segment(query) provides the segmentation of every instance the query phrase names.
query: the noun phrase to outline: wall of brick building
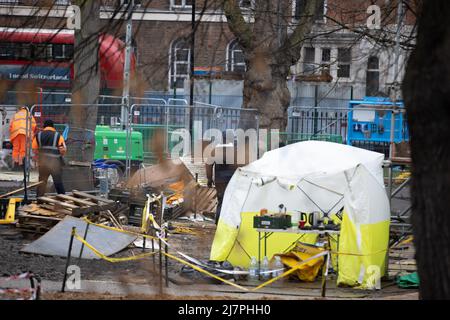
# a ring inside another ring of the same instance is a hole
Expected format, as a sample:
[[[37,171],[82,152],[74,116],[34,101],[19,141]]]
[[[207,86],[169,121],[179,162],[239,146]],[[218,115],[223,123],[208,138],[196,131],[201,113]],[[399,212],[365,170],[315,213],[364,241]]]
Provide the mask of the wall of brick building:
[[[174,21],[148,20],[138,21],[134,20],[133,24],[134,34],[134,40],[137,45],[138,64],[137,66],[143,80],[141,84],[145,90],[159,91],[168,89],[168,80],[171,43],[178,38],[189,35],[191,27],[189,21]],[[203,67],[212,66],[225,66],[227,46],[234,37],[225,22],[221,23],[210,23],[202,22],[196,35],[195,66]],[[366,10],[369,5],[374,3],[373,0],[327,0],[327,15],[333,18],[325,20],[326,24],[318,24],[319,28],[335,27],[334,19],[346,24],[365,24],[368,16]],[[65,27],[66,19],[58,18],[5,16],[0,16],[0,26],[7,27],[59,28]],[[170,0],[143,0],[141,8],[136,11],[174,13],[170,8]],[[105,31],[120,37],[124,37],[125,27],[121,21],[115,20],[113,27],[106,18],[101,20]],[[395,11],[390,8],[386,8],[384,0],[376,0],[383,8],[383,12],[387,16],[382,18],[385,23],[393,23],[395,19]],[[102,0],[109,10],[113,10],[120,1],[116,0]],[[25,5],[32,5],[37,2],[33,0],[25,0],[20,2]],[[219,0],[211,2],[210,10],[216,9]],[[198,11],[202,8],[202,1],[197,1]],[[413,19],[408,15],[408,23],[414,23]],[[42,5],[50,1],[37,1]],[[186,15],[190,11],[184,11]]]

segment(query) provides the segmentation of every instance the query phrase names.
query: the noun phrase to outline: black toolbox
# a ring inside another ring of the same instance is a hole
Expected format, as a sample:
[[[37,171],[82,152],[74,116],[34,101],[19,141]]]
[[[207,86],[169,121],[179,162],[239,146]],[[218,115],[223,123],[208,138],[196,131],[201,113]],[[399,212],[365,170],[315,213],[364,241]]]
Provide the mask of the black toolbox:
[[[253,222],[253,226],[254,228],[265,229],[287,229],[292,227],[291,222],[291,216],[289,215],[281,214],[283,215],[278,214],[275,214],[271,215],[255,216]]]

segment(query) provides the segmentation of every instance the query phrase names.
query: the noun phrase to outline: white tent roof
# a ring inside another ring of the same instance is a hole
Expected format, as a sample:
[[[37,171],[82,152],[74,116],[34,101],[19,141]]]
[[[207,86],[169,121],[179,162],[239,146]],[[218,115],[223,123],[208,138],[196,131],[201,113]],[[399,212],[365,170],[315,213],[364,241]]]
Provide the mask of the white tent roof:
[[[331,174],[344,171],[355,167],[362,163],[377,179],[383,185],[383,178],[380,174],[380,166],[385,158],[383,154],[365,150],[347,145],[335,143],[319,141],[306,141],[289,145],[282,148],[276,149],[265,153],[262,158],[240,169],[243,173],[254,174],[260,176],[270,176],[294,180],[298,180],[307,176],[317,174]]]

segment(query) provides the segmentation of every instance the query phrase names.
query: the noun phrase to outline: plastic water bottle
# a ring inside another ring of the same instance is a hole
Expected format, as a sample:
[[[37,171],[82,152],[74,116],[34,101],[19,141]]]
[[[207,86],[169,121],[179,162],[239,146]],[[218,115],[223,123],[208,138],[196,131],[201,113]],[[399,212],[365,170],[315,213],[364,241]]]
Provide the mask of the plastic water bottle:
[[[272,277],[275,278],[283,274],[284,270],[284,266],[282,262],[280,257],[279,256],[275,256],[275,260],[273,266],[274,271],[272,273]]]
[[[113,188],[117,185],[118,181],[118,176],[117,169],[116,165],[112,164],[113,165],[107,165],[107,172],[109,184],[109,189]]]
[[[92,164],[94,177],[97,181],[99,179],[100,175],[101,168],[100,168],[105,160],[106,159],[96,159]]]
[[[269,261],[267,256],[265,256],[262,263],[261,270],[262,271],[261,274],[263,280],[267,280],[270,279],[271,275],[271,273],[269,271]]]
[[[100,196],[106,198],[108,197],[109,188],[108,181],[108,174],[106,165],[101,165],[99,168],[99,178],[100,192]]]
[[[251,260],[249,268],[249,280],[258,280],[258,263],[255,257],[252,257]]]

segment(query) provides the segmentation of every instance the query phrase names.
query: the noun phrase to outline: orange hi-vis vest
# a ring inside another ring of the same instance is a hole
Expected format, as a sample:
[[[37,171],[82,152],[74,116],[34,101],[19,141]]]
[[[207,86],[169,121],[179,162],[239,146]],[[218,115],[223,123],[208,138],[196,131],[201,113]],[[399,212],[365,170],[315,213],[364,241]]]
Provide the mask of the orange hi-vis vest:
[[[15,113],[14,117],[11,119],[10,128],[10,140],[13,140],[17,135],[21,134],[26,135],[27,117],[27,110],[25,109],[20,109],[19,111]],[[31,117],[31,128],[29,128],[29,137],[31,138],[36,129],[36,122],[34,118],[35,117]],[[30,126],[30,121],[29,124]]]

